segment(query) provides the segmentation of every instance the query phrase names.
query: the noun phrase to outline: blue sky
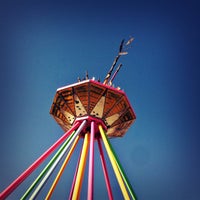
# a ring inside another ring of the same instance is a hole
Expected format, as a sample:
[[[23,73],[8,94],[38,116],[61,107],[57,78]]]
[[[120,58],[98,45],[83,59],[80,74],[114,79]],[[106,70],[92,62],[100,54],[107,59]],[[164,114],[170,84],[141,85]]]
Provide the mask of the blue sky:
[[[199,35],[200,19],[198,2],[193,0],[188,2],[178,1],[103,1],[37,1],[33,3],[25,1],[0,1],[0,61],[1,117],[0,150],[1,154],[0,177],[0,192],[6,187],[63,134],[62,130],[49,114],[50,107],[57,88],[76,82],[78,76],[83,77],[88,69],[89,76],[99,78],[103,80],[117,53],[119,44],[123,38],[127,39],[130,35],[136,37],[128,55],[121,58],[123,66],[115,81],[115,85],[124,89],[137,115],[136,121],[123,138],[115,139],[111,141],[139,199],[144,200],[161,200],[169,199],[173,200],[186,199],[194,200],[198,199],[198,191],[200,183],[199,141],[200,101],[199,95],[200,91],[199,84],[200,71],[199,66]],[[66,198],[68,189],[71,183],[76,157],[75,155],[62,178],[54,195],[53,199]],[[101,167],[99,161],[97,150],[96,153],[95,195],[101,199],[107,197],[103,176],[99,171]],[[42,168],[40,168],[15,191],[8,199],[18,199]],[[112,184],[116,199],[121,199],[121,194],[111,168],[110,169]],[[41,196],[48,190],[48,185]]]

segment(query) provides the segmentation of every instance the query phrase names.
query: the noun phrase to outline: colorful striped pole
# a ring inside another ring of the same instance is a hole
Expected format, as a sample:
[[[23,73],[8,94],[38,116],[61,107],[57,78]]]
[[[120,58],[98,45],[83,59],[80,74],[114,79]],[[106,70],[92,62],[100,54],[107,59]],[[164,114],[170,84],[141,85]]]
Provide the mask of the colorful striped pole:
[[[0,194],[0,199],[4,199],[14,191],[29,175],[45,160],[61,143],[63,143],[68,136],[75,130],[79,127],[80,123],[81,122],[78,122],[69,130],[56,142],[43,154],[28,168],[16,179]]]
[[[99,125],[99,128],[101,136],[105,146],[107,152],[112,165],[114,171],[120,187],[123,195],[124,197],[124,199],[129,200],[130,198],[127,191],[122,178],[120,172],[116,163],[113,155],[107,140],[106,141],[106,136],[103,129],[101,125]]]
[[[93,200],[94,192],[94,148],[95,138],[97,139],[98,145],[102,167],[106,184],[108,195],[109,200],[113,200],[113,195],[112,191],[105,159],[101,141],[102,140],[109,158],[124,199],[129,200],[131,196],[132,200],[136,200],[136,197],[130,183],[108,138],[102,127],[101,123],[92,118],[88,120],[83,118],[83,121],[79,121],[55,143],[39,158],[7,188],[0,194],[0,200],[5,199],[25,178],[30,175],[32,171],[38,167],[60,144],[62,144],[57,152],[45,167],[39,175],[27,190],[20,200],[25,200],[29,195],[31,200],[35,199],[61,160],[66,154],[66,157],[53,182],[46,196],[45,200],[49,200],[54,192],[55,188],[65,169],[69,160],[70,159],[79,140],[81,136],[84,138],[81,152],[78,160],[74,177],[69,197],[69,200],[76,200],[80,199],[80,194],[82,186],[87,158],[88,150],[89,152],[88,173],[88,177],[87,200]],[[90,129],[90,132],[85,132]],[[34,187],[35,189],[33,192]],[[31,195],[30,194],[33,191]]]

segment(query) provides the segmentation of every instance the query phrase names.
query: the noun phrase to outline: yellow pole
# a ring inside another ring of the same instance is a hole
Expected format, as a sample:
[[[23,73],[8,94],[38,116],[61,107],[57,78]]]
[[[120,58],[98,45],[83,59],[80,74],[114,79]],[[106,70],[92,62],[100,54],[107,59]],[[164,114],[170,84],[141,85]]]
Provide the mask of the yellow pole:
[[[75,140],[74,143],[73,143],[71,148],[70,151],[69,151],[67,156],[58,173],[48,193],[45,199],[45,200],[49,200],[50,199],[55,188],[62,174],[63,173],[66,166],[76,146],[79,140],[80,136],[78,135]]]
[[[84,140],[81,156],[79,165],[77,174],[75,184],[73,193],[72,198],[72,200],[78,200],[80,197],[80,193],[83,179],[84,175],[84,171],[86,163],[86,162],[88,151],[90,135],[88,132],[85,135]]]
[[[106,139],[106,137],[103,129],[101,125],[99,125],[99,128],[101,136],[107,152],[111,163],[115,173],[117,179],[123,195],[125,200],[130,200],[130,198],[127,191],[122,178],[119,170],[114,157],[109,145]]]

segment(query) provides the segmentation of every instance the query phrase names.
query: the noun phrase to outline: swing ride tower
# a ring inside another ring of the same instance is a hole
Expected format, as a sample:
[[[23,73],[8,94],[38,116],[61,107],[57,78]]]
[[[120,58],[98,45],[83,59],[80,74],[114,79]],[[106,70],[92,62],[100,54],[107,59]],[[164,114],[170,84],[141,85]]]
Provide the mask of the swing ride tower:
[[[136,118],[134,111],[124,91],[114,87],[112,82],[122,65],[120,64],[112,77],[111,76],[113,70],[120,56],[128,54],[127,53],[124,48],[132,42],[133,38],[132,38],[125,44],[123,39],[120,45],[119,51],[107,75],[102,83],[93,79],[89,79],[87,74],[85,80],[69,85],[57,89],[50,111],[50,113],[63,130],[65,132],[59,140],[57,141],[14,181],[0,194],[0,200],[5,199],[48,157],[59,147],[57,151],[46,166],[31,185],[22,196],[21,199],[36,199],[43,187],[55,170],[59,163],[62,163],[48,192],[45,199],[50,199],[62,174],[68,163],[79,141],[83,140],[82,148],[74,172],[74,177],[71,185],[71,189],[67,199],[72,200],[80,199],[80,195],[87,161],[88,162],[87,197],[88,200],[94,199],[94,157],[95,153],[94,148],[95,143],[97,143],[108,195],[109,200],[113,199],[113,194],[106,165],[106,160],[104,154],[102,143],[103,143],[120,188],[124,199],[137,199],[134,191],[110,142],[110,138],[121,137],[125,134]]]

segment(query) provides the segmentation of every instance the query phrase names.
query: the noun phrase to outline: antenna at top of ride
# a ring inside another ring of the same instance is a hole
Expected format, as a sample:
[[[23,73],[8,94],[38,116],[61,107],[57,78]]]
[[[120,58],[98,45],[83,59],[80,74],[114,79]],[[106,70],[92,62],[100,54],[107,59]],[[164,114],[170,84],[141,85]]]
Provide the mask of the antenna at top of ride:
[[[88,72],[86,72],[86,76],[84,80],[77,83],[62,87],[58,88],[51,107],[50,113],[61,127],[65,131],[69,130],[77,120],[78,121],[91,118],[96,120],[98,123],[101,122],[107,130],[107,135],[110,137],[119,137],[124,135],[127,130],[136,118],[135,114],[127,97],[125,93],[118,88],[112,87],[112,83],[115,77],[121,68],[122,64],[120,63],[112,77],[111,76],[114,69],[120,57],[128,54],[127,50],[134,39],[131,37],[128,41],[122,40],[120,45],[118,54],[115,58],[113,63],[103,82],[96,81],[93,79],[89,79]]]
[[[132,37],[130,37],[130,38],[126,43],[124,39],[122,40],[120,45],[118,54],[115,58],[112,65],[103,82],[105,84],[112,85],[112,82],[119,71],[122,65],[121,62],[118,66],[113,76],[111,77],[113,71],[120,57],[120,56],[127,55],[128,53],[128,51],[126,51],[130,48],[130,44],[133,42],[134,38]]]

